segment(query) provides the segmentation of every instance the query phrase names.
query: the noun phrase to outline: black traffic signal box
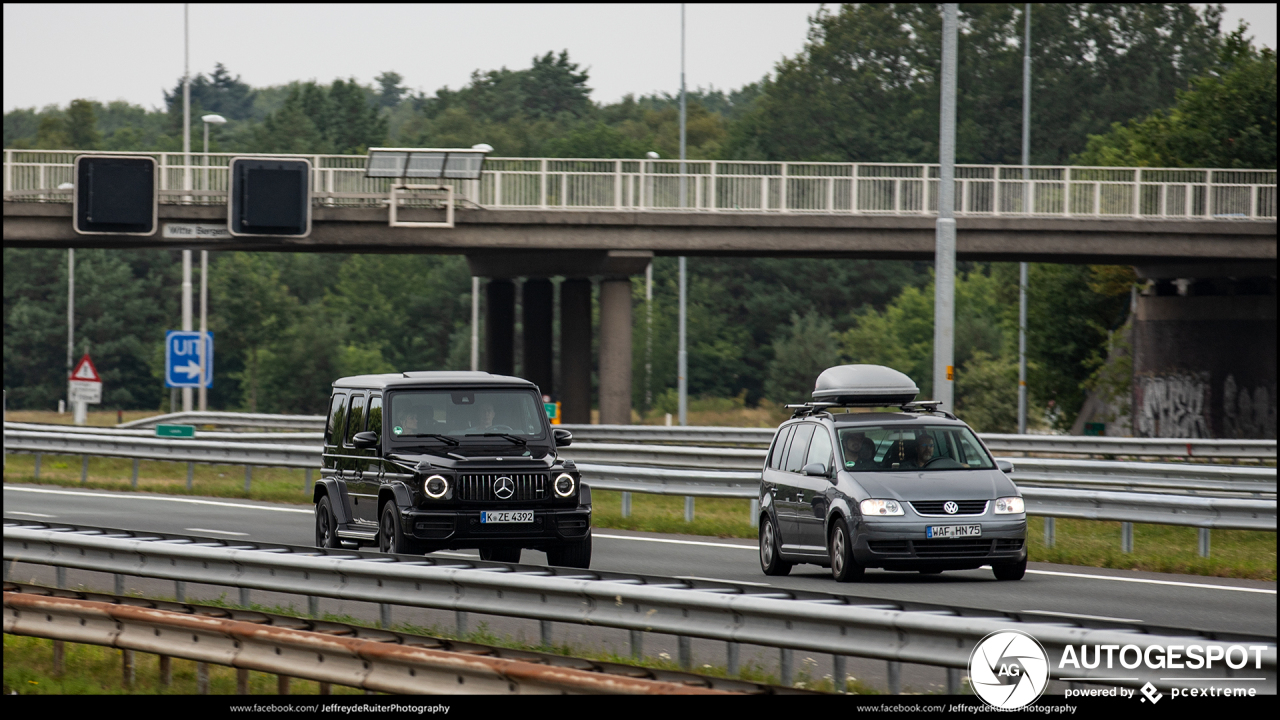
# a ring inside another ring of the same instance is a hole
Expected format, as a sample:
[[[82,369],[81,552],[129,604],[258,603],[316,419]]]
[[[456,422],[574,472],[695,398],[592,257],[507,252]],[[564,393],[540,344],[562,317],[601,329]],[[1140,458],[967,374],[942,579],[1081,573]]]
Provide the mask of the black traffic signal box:
[[[231,179],[228,201],[228,229],[232,236],[263,236],[304,237],[309,235],[311,220],[310,174],[311,163],[304,159],[251,158],[240,157],[231,159],[230,167]]]
[[[141,156],[98,155],[80,155],[75,160],[73,207],[73,227],[76,232],[82,234],[134,235],[147,236],[155,234],[158,226],[157,220],[158,200],[155,158]]]

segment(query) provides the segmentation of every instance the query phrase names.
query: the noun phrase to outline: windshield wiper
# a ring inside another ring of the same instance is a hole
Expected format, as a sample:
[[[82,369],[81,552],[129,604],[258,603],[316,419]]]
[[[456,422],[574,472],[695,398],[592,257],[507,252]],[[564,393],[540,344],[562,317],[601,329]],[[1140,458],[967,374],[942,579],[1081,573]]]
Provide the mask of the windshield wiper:
[[[427,433],[421,434],[403,435],[399,437],[409,437],[414,438],[427,437],[440,440],[451,446],[455,446],[459,445],[459,441],[446,435]]]
[[[527,444],[526,440],[517,436],[506,433],[482,433],[481,437],[502,437],[522,446],[528,445]]]

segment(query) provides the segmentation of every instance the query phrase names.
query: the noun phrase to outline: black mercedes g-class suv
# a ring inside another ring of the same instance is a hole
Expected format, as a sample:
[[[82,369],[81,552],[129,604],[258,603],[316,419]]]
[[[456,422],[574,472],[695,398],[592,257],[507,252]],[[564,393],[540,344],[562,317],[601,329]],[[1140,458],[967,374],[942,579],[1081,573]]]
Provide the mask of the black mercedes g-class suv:
[[[588,568],[591,555],[591,494],[572,461],[558,459],[557,448],[570,445],[571,433],[549,425],[537,386],[527,380],[481,372],[408,372],[342,378],[334,382],[324,441],[323,466],[313,494],[317,546],[335,548],[343,544],[376,545],[384,552],[419,554],[445,549],[477,548],[482,559],[518,563],[523,548],[544,550],[551,565]]]

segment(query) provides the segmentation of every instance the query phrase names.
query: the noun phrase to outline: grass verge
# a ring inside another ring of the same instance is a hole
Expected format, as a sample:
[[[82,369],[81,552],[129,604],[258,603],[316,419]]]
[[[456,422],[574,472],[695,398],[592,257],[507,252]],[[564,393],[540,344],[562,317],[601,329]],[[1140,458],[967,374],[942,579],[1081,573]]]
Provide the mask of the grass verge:
[[[1276,581],[1276,533],[1258,531],[1212,530],[1210,558],[1198,558],[1196,528],[1134,524],[1134,553],[1120,552],[1120,522],[1057,519],[1055,548],[1043,544],[1043,518],[1030,518],[1028,533],[1030,560],[1084,566]],[[593,491],[595,527],[652,532],[755,539],[758,531],[751,523],[748,499],[695,498],[694,522],[684,522],[684,497],[633,494],[630,517],[621,516],[621,492]],[[303,470],[253,467],[250,492],[244,493],[244,466],[195,465],[191,490],[186,489],[186,464],[157,461],[140,461],[137,490],[156,493],[252,499],[309,506],[312,496]],[[34,479],[34,455],[6,455],[4,481],[107,490],[131,491],[132,460],[119,458],[89,458],[87,481],[81,485],[82,456],[43,455],[40,481]]]

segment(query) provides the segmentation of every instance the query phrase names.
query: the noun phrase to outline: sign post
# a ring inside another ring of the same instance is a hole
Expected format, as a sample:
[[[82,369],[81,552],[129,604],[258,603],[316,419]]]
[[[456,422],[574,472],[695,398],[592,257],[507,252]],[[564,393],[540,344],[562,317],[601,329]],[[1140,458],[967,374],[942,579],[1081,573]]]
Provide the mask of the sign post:
[[[165,386],[169,388],[198,388],[202,385],[201,371],[201,354],[204,360],[203,386],[207,388],[213,387],[213,332],[203,333],[204,342],[201,342],[201,331],[191,331],[171,330],[166,332],[165,351]]]
[[[68,398],[72,405],[75,425],[85,425],[87,420],[87,404],[101,404],[102,386],[102,381],[87,352],[75,367],[72,372],[68,382]]]

